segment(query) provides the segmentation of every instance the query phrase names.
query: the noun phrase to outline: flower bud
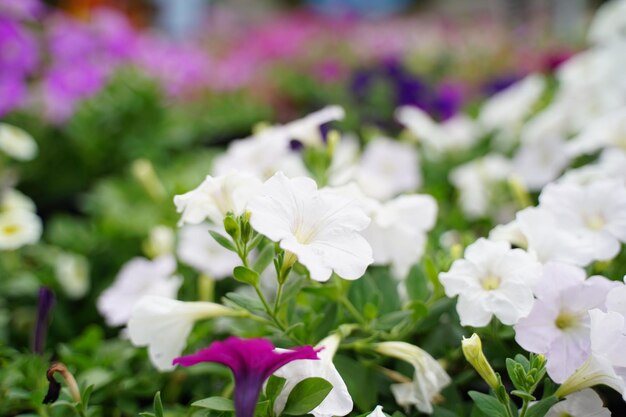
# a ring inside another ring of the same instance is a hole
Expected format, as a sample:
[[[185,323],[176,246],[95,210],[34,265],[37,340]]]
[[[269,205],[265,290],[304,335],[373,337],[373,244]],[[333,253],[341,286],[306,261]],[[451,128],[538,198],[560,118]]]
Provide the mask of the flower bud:
[[[482,350],[482,343],[478,335],[475,333],[469,338],[463,338],[462,343],[462,347],[463,353],[466,359],[475,369],[483,379],[492,389],[496,390],[499,385],[498,378],[493,369],[487,360]]]

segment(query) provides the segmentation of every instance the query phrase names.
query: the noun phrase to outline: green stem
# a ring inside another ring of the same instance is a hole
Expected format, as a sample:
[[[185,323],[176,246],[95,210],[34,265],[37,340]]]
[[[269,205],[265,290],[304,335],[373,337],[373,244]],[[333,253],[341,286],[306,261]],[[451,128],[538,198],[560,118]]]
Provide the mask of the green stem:
[[[274,306],[274,313],[276,316],[280,307],[280,301],[282,296],[282,292],[284,283],[279,281]]]
[[[528,408],[529,402],[529,401],[525,399],[524,398],[523,403],[520,413],[519,417],[525,417]]]
[[[340,302],[360,324],[366,328],[369,328],[369,323],[349,300],[347,297],[343,296],[342,295],[339,299]]]
[[[274,325],[276,327],[283,332],[283,334],[289,338],[294,342],[300,345],[305,344],[297,338],[291,335],[287,332],[287,328],[278,318],[272,310],[269,304],[257,285],[255,285],[254,288],[258,296],[262,303],[267,314],[271,319],[271,321]]]

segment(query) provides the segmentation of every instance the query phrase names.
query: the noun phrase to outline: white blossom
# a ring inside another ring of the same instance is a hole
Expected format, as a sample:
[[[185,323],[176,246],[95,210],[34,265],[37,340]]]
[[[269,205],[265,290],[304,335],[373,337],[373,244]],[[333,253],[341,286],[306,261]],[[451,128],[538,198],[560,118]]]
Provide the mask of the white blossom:
[[[120,326],[126,324],[130,317],[134,305],[143,297],[149,295],[160,296],[174,299],[182,283],[182,278],[173,275],[176,268],[176,262],[172,254],[152,260],[138,257],[132,259],[123,266],[112,285],[101,294],[97,301],[97,307],[109,326]]]
[[[375,344],[375,350],[380,354],[402,360],[411,364],[414,368],[413,380],[409,383],[395,384],[390,387],[398,404],[414,405],[420,412],[430,414],[433,412],[432,402],[434,397],[438,395],[442,389],[450,383],[451,379],[439,363],[429,353],[418,347],[405,342],[392,341]]]
[[[253,228],[273,241],[280,242],[280,247],[297,257],[298,261],[308,269],[312,279],[319,281],[327,281],[333,272],[345,279],[357,279],[363,275],[367,267],[372,261],[372,249],[365,239],[358,233],[368,226],[370,219],[359,206],[355,199],[342,197],[334,193],[319,191],[316,184],[312,179],[303,177],[290,179],[280,172],[264,183],[261,193],[248,203],[248,209],[251,213],[250,223]]]
[[[561,417],[565,416],[574,417],[611,417],[611,412],[603,406],[602,400],[594,390],[590,389],[586,389],[572,394],[566,397],[565,400],[558,403],[551,407],[545,417]]]
[[[5,212],[0,212],[0,250],[10,250],[17,249],[26,245],[36,243],[40,239],[42,232],[42,223],[40,218],[34,213],[30,211],[17,209]]]
[[[541,270],[541,265],[521,249],[511,249],[507,242],[493,242],[482,238],[466,248],[465,257],[454,262],[448,272],[441,273],[439,277],[447,296],[452,297],[458,295],[457,309],[462,326],[486,327],[494,314],[502,323],[510,325],[529,314],[534,302],[532,288],[539,277]]]
[[[622,0],[614,0],[605,3],[596,11],[594,17],[588,30],[588,40],[593,43],[602,44],[622,40],[626,38],[626,1]]]
[[[207,275],[214,279],[221,279],[230,276],[234,268],[240,264],[240,260],[237,254],[221,246],[209,233],[210,230],[224,234],[223,227],[203,223],[196,225],[186,225],[180,228],[177,255],[182,262],[191,266],[198,271]]]
[[[0,123],[0,150],[15,159],[22,161],[32,160],[37,155],[38,149],[37,144],[33,138],[25,131],[17,127],[4,123]]]
[[[227,316],[237,316],[238,312],[222,305],[209,302],[185,302],[165,297],[155,296],[144,296],[133,307],[128,323],[128,334],[132,343],[136,346],[147,346],[150,359],[154,366],[161,371],[166,371],[174,369],[172,361],[182,353],[186,345],[187,339],[196,321],[204,319]]]
[[[225,216],[230,213],[237,215],[242,215],[249,200],[260,190],[261,182],[256,178],[248,174],[234,173],[216,177],[209,176],[195,189],[185,194],[175,196],[174,201],[178,212],[183,214],[179,223],[199,224],[208,219],[215,224],[221,225]]]
[[[370,413],[365,417],[386,417],[385,413],[383,411],[383,407],[379,405]]]
[[[79,299],[85,296],[90,287],[89,264],[86,258],[82,255],[70,253],[61,253],[56,257],[55,264],[55,275],[57,280],[68,297],[75,299]]]

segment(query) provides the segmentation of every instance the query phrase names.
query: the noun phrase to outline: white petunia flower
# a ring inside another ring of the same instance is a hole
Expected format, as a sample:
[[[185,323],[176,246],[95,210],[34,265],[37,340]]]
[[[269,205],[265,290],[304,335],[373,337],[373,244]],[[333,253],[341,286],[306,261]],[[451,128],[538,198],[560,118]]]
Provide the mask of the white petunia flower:
[[[128,334],[134,346],[147,346],[150,359],[154,366],[161,371],[166,371],[174,369],[172,361],[182,353],[186,345],[187,339],[196,321],[206,319],[227,316],[236,316],[241,313],[219,304],[208,302],[185,302],[158,296],[145,296],[134,305],[128,323]]]
[[[386,415],[383,411],[383,407],[379,405],[370,413],[365,417],[386,417]]]
[[[564,401],[558,403],[551,407],[545,417],[561,417],[565,416],[574,417],[611,417],[611,412],[603,406],[602,400],[594,390],[590,389],[586,389],[567,396]]]
[[[576,157],[585,154],[590,154],[604,148],[618,148],[623,151],[626,150],[626,106],[602,115],[591,122],[575,137],[569,141],[565,147],[565,152],[572,157]]]
[[[176,262],[173,256],[169,255],[152,260],[138,257],[132,259],[124,265],[111,286],[102,292],[97,302],[97,307],[109,326],[120,326],[126,324],[130,317],[134,306],[143,296],[152,295],[174,299],[182,283],[182,278],[173,275],[176,268]]]
[[[296,256],[298,261],[308,269],[313,280],[320,281],[327,281],[333,272],[345,279],[357,279],[363,275],[367,267],[372,261],[372,249],[365,239],[358,233],[368,226],[370,219],[359,206],[355,199],[344,198],[332,193],[317,190],[317,185],[312,179],[303,177],[290,179],[280,172],[264,183],[261,193],[248,203],[248,209],[251,213],[250,223],[253,228],[273,241],[280,242],[280,247]]]
[[[174,230],[167,226],[161,225],[157,225],[150,230],[149,237],[144,243],[143,247],[145,252],[149,257],[154,258],[166,255],[173,253],[175,238]]]
[[[478,121],[487,131],[500,131],[507,132],[513,130],[514,131],[520,128],[525,118],[529,116],[532,111],[533,107],[543,92],[546,84],[545,80],[542,75],[532,74],[502,91],[495,94],[486,101],[481,110]]]
[[[373,248],[374,264],[381,265],[391,264],[396,277],[401,279],[406,276],[411,266],[420,260],[424,252],[426,241],[426,233],[434,227],[437,215],[437,204],[435,199],[428,195],[402,195],[384,204],[378,203],[368,213],[372,219],[370,225],[362,233]]]
[[[286,379],[283,389],[276,399],[274,406],[275,415],[281,415],[289,395],[295,386],[304,379],[312,377],[320,377],[332,384],[333,388],[321,403],[308,413],[316,417],[322,417],[343,416],[349,414],[353,408],[353,402],[346,385],[341,376],[336,369],[332,361],[341,340],[339,335],[334,334],[322,340],[315,349],[323,349],[318,353],[319,361],[307,360],[300,360],[292,361],[275,372],[275,375]]]
[[[37,155],[38,149],[36,142],[27,132],[17,127],[4,123],[0,123],[0,150],[15,159],[23,161],[32,160]]]
[[[550,184],[544,188],[539,198],[541,208],[546,210],[553,214],[557,227],[567,230],[579,236],[592,251],[594,259],[605,260],[613,258],[620,251],[620,242],[626,242],[626,185],[620,181],[609,180],[595,182],[586,186],[580,186],[572,184]]]
[[[74,299],[79,299],[85,296],[90,287],[89,264],[85,257],[77,254],[69,253],[60,253],[55,260],[55,275],[57,279],[67,296]]]
[[[592,43],[601,44],[626,39],[626,0],[614,0],[605,3],[596,11],[594,17],[588,30],[588,40]]]
[[[559,227],[553,213],[539,207],[529,207],[517,213],[515,222],[525,240],[528,253],[543,263],[554,261],[580,266],[587,266],[593,259],[593,247],[589,246],[581,236],[566,228]]]
[[[510,243],[515,246],[525,249],[528,247],[528,242],[526,237],[522,231],[519,223],[516,219],[506,224],[500,225],[495,226],[489,233],[489,240],[494,241],[505,241]]]
[[[378,138],[368,143],[364,151],[359,165],[355,174],[355,180],[366,195],[384,201],[400,193],[413,191],[422,184],[418,154],[413,146],[386,138]]]
[[[240,260],[237,254],[222,247],[208,232],[211,230],[224,234],[223,227],[206,224],[186,225],[180,228],[177,255],[182,262],[191,266],[198,271],[207,275],[214,279],[222,279],[231,275],[234,268],[240,264]]]
[[[626,285],[620,285],[611,290],[607,295],[606,306],[609,311],[617,312],[626,317]],[[626,283],[626,276],[625,281]]]
[[[40,239],[42,232],[42,224],[41,220],[37,215],[30,211],[22,210],[19,209],[0,213],[0,250],[10,250],[17,249],[25,245],[36,243]]]
[[[547,360],[547,370],[552,380],[560,384],[577,369],[587,358],[591,349],[588,310],[595,308],[604,308],[605,300],[610,289],[619,285],[603,277],[597,276],[586,279],[585,271],[575,266],[558,263],[547,263],[543,268],[543,274],[534,291],[537,298],[532,310],[528,316],[519,320],[515,326],[517,343],[527,351],[544,354]]]
[[[450,174],[450,181],[459,191],[459,198],[462,209],[465,215],[472,219],[494,214],[494,207],[498,194],[497,187],[507,180],[512,171],[511,162],[502,156],[497,154],[490,154],[482,158],[471,161],[454,169]]]
[[[216,177],[209,176],[195,189],[185,194],[175,196],[174,201],[178,212],[182,214],[179,224],[198,224],[208,219],[215,224],[221,225],[225,216],[229,213],[240,216],[245,211],[247,202],[260,190],[261,183],[258,179],[248,174],[234,173]]]
[[[604,149],[596,162],[585,165],[579,168],[569,170],[562,176],[558,180],[559,183],[571,183],[581,185],[587,185],[598,180],[617,179],[626,184],[626,153],[619,149],[613,148]]]
[[[412,365],[414,369],[413,381],[409,383],[395,384],[391,385],[391,390],[398,404],[414,405],[420,412],[430,414],[433,412],[432,402],[435,397],[439,395],[440,391],[451,382],[451,379],[439,363],[429,353],[418,347],[405,342],[392,341],[390,342],[375,343],[374,347],[377,352],[383,355],[399,359]]]
[[[541,265],[521,249],[511,249],[507,242],[493,242],[482,238],[466,248],[465,257],[454,262],[448,272],[440,273],[439,277],[448,297],[459,296],[456,308],[463,326],[485,327],[494,315],[504,324],[512,325],[530,313],[534,301],[532,288],[541,274]]]
[[[323,144],[323,140],[322,133],[320,129],[322,125],[334,121],[343,119],[345,116],[345,112],[343,108],[334,104],[333,106],[328,106],[322,109],[312,113],[300,119],[288,123],[282,126],[278,126],[277,129],[281,129],[285,131],[285,136],[291,139],[297,140],[308,146],[319,146]]]
[[[397,109],[395,114],[397,120],[411,131],[417,138],[421,142],[426,146],[429,153],[436,156],[445,153],[451,153],[463,151],[472,147],[478,138],[478,134],[475,123],[469,118],[463,115],[457,115],[441,123],[435,122],[425,111],[413,106],[405,106]]]
[[[539,140],[527,141],[523,140],[512,161],[513,165],[513,171],[521,177],[527,187],[533,191],[539,191],[544,186],[558,177],[563,170],[569,165],[570,159],[565,152],[566,144],[565,140],[558,136],[545,136]]]

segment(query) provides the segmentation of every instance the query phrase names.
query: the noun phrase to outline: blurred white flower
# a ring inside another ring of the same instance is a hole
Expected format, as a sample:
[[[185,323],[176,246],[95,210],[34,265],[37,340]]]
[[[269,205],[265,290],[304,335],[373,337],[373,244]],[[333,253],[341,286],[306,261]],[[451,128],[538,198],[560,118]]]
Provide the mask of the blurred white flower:
[[[435,397],[439,395],[440,391],[451,382],[451,379],[439,363],[429,353],[418,347],[405,342],[393,341],[374,344],[374,349],[379,353],[383,355],[399,359],[409,363],[414,367],[413,381],[409,383],[395,384],[391,386],[392,393],[398,404],[405,405],[414,405],[420,412],[430,414],[433,412],[432,402]]]
[[[353,402],[345,383],[333,364],[333,359],[341,339],[339,335],[334,334],[324,339],[317,345],[315,349],[322,349],[318,354],[319,360],[296,360],[285,365],[278,370],[275,375],[286,379],[283,389],[276,399],[274,406],[275,415],[281,415],[290,393],[299,382],[309,377],[320,377],[332,384],[333,388],[321,403],[308,413],[316,417],[322,417],[343,416],[349,414],[353,408]]]
[[[25,131],[17,127],[4,123],[0,123],[0,150],[15,159],[23,161],[32,160],[37,155],[38,149],[37,144],[33,138]]]
[[[607,295],[606,306],[609,311],[617,312],[626,317],[626,285],[619,285],[611,290]],[[626,282],[626,276],[625,279]]]
[[[280,242],[280,247],[296,256],[298,261],[308,269],[312,279],[319,281],[328,281],[333,271],[344,279],[357,279],[363,275],[367,267],[372,261],[372,249],[365,239],[358,232],[366,228],[371,220],[359,206],[355,199],[342,197],[337,194],[319,191],[316,184],[312,179],[302,177],[290,179],[280,172],[264,183],[261,193],[248,203],[248,209],[251,213],[250,223],[253,228],[273,241]]]
[[[55,264],[55,275],[57,280],[63,289],[67,296],[74,299],[78,299],[84,297],[90,287],[89,264],[86,258],[78,254],[68,253],[61,253],[56,257]]]
[[[19,209],[0,213],[0,250],[10,250],[17,249],[25,245],[36,243],[40,239],[42,232],[42,224],[41,220],[37,215],[30,211]]]
[[[541,265],[521,249],[512,249],[507,242],[493,242],[482,238],[466,248],[464,259],[455,260],[448,272],[440,273],[439,277],[448,297],[459,296],[456,308],[463,326],[485,327],[494,315],[504,324],[512,325],[529,314],[534,302],[532,288],[539,278],[541,271]]]
[[[502,131],[508,134],[519,129],[524,121],[531,113],[535,104],[543,92],[545,87],[545,80],[542,75],[535,74],[531,74],[502,91],[497,93],[488,99],[483,105],[479,116],[478,121],[485,130],[490,131]]]
[[[378,138],[368,143],[364,151],[359,165],[355,174],[355,180],[366,195],[384,201],[402,192],[415,191],[422,183],[418,154],[412,145],[385,138]]]
[[[505,241],[511,243],[511,244],[520,248],[525,249],[528,247],[528,242],[526,237],[522,231],[519,223],[516,219],[506,224],[500,225],[495,226],[489,233],[489,240],[496,241]]]
[[[345,116],[345,112],[343,108],[337,105],[332,105],[312,113],[302,118],[275,128],[284,130],[284,135],[290,139],[294,139],[299,141],[308,146],[319,146],[323,144],[323,139],[321,129],[322,125],[330,122],[343,119]]]
[[[234,268],[241,264],[237,254],[224,248],[209,234],[209,230],[215,231],[224,234],[223,228],[205,223],[197,225],[186,225],[180,228],[177,255],[182,262],[191,266],[198,271],[207,275],[214,279],[222,279],[231,275]]]
[[[437,215],[437,201],[429,195],[419,195],[401,195],[385,203],[376,203],[371,211],[367,212],[373,220],[362,233],[373,248],[374,264],[381,265],[391,264],[395,275],[400,279],[404,278],[412,265],[420,260],[424,252],[426,241],[426,233],[434,227]]]
[[[578,168],[569,170],[557,180],[560,183],[572,183],[582,185],[586,185],[599,180],[610,179],[618,179],[626,184],[626,153],[620,149],[612,148],[606,148],[600,155],[597,161]]]
[[[547,360],[547,370],[552,380],[560,384],[577,369],[588,357],[591,347],[588,310],[595,308],[604,308],[606,297],[609,290],[619,284],[613,282],[603,277],[595,276],[587,279],[583,269],[570,265],[558,263],[547,263],[543,268],[542,276],[534,290],[537,298],[529,315],[519,320],[515,326],[517,343],[527,351],[544,354]]]
[[[573,184],[550,184],[544,188],[539,198],[541,208],[546,210],[553,214],[557,227],[564,229],[579,236],[592,251],[594,259],[603,260],[612,259],[620,250],[620,242],[626,242],[626,186],[623,182],[614,180],[596,181],[586,186],[581,186]]]
[[[209,176],[195,189],[185,194],[175,196],[174,201],[178,212],[182,214],[179,226],[185,223],[198,224],[208,219],[215,224],[221,225],[225,216],[229,213],[240,216],[245,211],[247,202],[261,189],[261,182],[254,176],[242,173],[233,173],[216,177]]]
[[[528,189],[535,191],[539,191],[544,186],[558,177],[563,170],[569,165],[570,159],[565,151],[566,143],[564,139],[559,136],[545,136],[540,139],[534,140],[522,140],[521,145],[516,152],[512,161],[513,167],[513,171],[521,177]]]
[[[539,207],[529,207],[517,213],[515,223],[524,237],[528,253],[541,262],[555,261],[580,266],[587,266],[593,259],[593,248],[583,238],[567,228],[559,227],[553,213]]]
[[[594,390],[590,389],[584,389],[584,390],[574,393],[566,397],[565,400],[558,403],[551,407],[545,417],[561,417],[565,416],[574,417],[611,417],[611,412],[603,406],[602,400]]]
[[[623,40],[626,38],[626,0],[614,0],[604,3],[596,12],[588,30],[588,40],[592,43],[600,44]]]
[[[150,359],[154,366],[161,371],[166,371],[174,369],[172,361],[182,353],[186,345],[187,339],[196,321],[210,318],[239,315],[240,313],[223,305],[207,302],[184,302],[169,298],[157,296],[145,296],[134,305],[128,323],[128,334],[134,346],[147,346]]]
[[[450,181],[459,190],[459,198],[462,209],[465,215],[472,219],[474,219],[493,214],[495,198],[498,194],[497,186],[504,183],[508,178],[512,171],[511,162],[502,156],[497,154],[489,154],[482,158],[471,161],[454,169],[450,174]]]
[[[102,292],[97,301],[97,308],[104,317],[106,322],[109,326],[120,326],[126,324],[130,317],[134,306],[143,296],[152,295],[174,299],[182,283],[182,278],[173,275],[176,268],[176,262],[172,254],[152,260],[138,257],[132,259],[124,265],[111,286]]]
[[[30,198],[14,188],[10,188],[3,191],[0,195],[0,212],[3,212],[18,211],[16,210],[35,212],[36,208],[34,202]]]
[[[149,257],[154,258],[166,255],[173,253],[174,249],[175,235],[173,229],[167,226],[161,225],[157,225],[151,229],[148,238],[144,243],[144,251]]]
[[[622,150],[626,150],[626,106],[613,111],[603,114],[589,123],[581,132],[567,143],[565,151],[569,156],[574,157],[585,154],[590,154],[604,148],[614,147]]]
[[[328,183],[332,186],[341,186],[347,184],[354,179],[358,166],[360,155],[360,145],[359,140],[356,136],[348,134],[349,135],[343,135],[334,148],[331,164],[328,170]]]
[[[458,114],[451,118],[443,122],[439,123],[435,122],[425,111],[413,106],[405,106],[397,109],[395,113],[396,119],[413,133],[421,143],[425,145],[427,149],[427,154],[431,154],[435,156],[445,153],[451,153],[463,151],[472,147],[478,138],[478,134],[475,123],[471,119],[464,115]]]

